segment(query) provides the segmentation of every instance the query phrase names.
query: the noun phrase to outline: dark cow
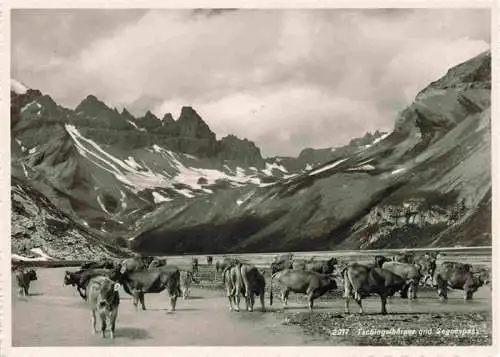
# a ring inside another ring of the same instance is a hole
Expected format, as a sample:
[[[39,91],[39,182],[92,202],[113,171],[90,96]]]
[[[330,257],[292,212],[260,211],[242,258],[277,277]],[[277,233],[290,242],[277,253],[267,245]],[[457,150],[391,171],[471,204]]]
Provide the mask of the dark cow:
[[[283,309],[287,307],[288,296],[290,292],[306,294],[308,299],[308,303],[309,311],[312,311],[314,300],[329,291],[334,290],[338,287],[336,281],[332,276],[320,274],[312,271],[306,271],[285,269],[272,275],[270,283],[270,306],[273,302],[272,281],[277,280],[281,288],[282,292]]]
[[[87,299],[86,291],[89,280],[94,277],[99,276],[110,276],[113,270],[114,269],[102,269],[90,269],[73,272],[66,271],[64,279],[64,285],[69,285],[76,286],[78,292],[81,297],[85,300]]]
[[[428,285],[432,285],[428,283],[432,280],[436,266],[436,259],[433,255],[425,254],[425,255],[416,259],[414,264],[418,269],[422,277],[420,282],[422,286]]]
[[[99,317],[101,322],[101,333],[103,338],[105,338],[105,332],[107,327],[109,326],[110,332],[110,337],[114,338],[116,319],[118,314],[118,310],[120,299],[118,291],[119,289],[119,284],[114,282],[107,277],[101,276],[97,276],[92,278],[91,278],[88,284],[88,301],[91,311],[92,329],[94,333],[98,333],[96,326],[96,313]]]
[[[162,259],[156,258],[149,264],[148,269],[149,270],[161,267],[167,265],[167,261],[166,259]]]
[[[207,263],[208,265],[212,265],[213,261],[213,257],[211,256],[207,256]]]
[[[446,301],[448,288],[464,290],[464,300],[471,300],[474,294],[481,286],[490,284],[490,274],[485,268],[473,273],[471,265],[451,262],[444,262],[437,266],[434,275],[433,282],[437,288],[439,297],[442,302]]]
[[[122,274],[135,272],[138,271],[147,270],[148,266],[151,262],[149,259],[141,257],[134,257],[132,258],[128,258],[122,261],[120,265],[120,271]]]
[[[417,288],[422,276],[419,269],[416,265],[412,264],[403,263],[394,261],[385,262],[382,267],[387,270],[388,270],[404,279],[406,283],[403,287],[401,291],[401,298],[408,298],[412,300],[417,298]]]
[[[194,275],[198,275],[199,271],[198,268],[199,262],[198,258],[192,258],[192,271]]]
[[[338,262],[336,258],[333,257],[326,261],[310,262],[305,264],[305,270],[308,270],[316,272],[321,274],[325,274],[328,275],[333,273],[335,269],[335,267]]]
[[[139,300],[141,304],[142,310],[146,310],[144,298],[144,293],[159,293],[166,289],[170,298],[171,312],[175,311],[176,303],[178,297],[181,296],[180,287],[180,273],[178,267],[166,265],[166,266],[150,270],[143,270],[131,272],[115,269],[111,275],[111,279],[120,283],[123,287],[126,293],[130,294],[133,298],[133,304],[137,310]]]
[[[235,268],[239,270],[238,278],[241,279],[238,283],[241,292],[245,298],[246,306],[247,311],[253,311],[255,300],[255,295],[259,296],[261,305],[261,311],[264,312],[265,310],[264,293],[265,295],[265,279],[261,272],[254,266],[249,264],[241,264],[235,267]]]
[[[30,269],[26,270],[21,269],[17,271],[16,271],[15,275],[18,288],[19,295],[23,296],[29,296],[29,289],[31,282],[31,281],[35,281],[39,279],[38,278],[35,270],[34,269]]]
[[[345,313],[349,313],[349,299],[353,296],[360,308],[360,313],[363,313],[362,299],[372,294],[378,294],[381,299],[381,314],[387,314],[386,305],[388,297],[392,296],[398,291],[402,290],[406,283],[404,279],[386,269],[353,263],[343,270],[342,273],[344,285]]]
[[[381,268],[385,262],[387,262],[391,261],[390,259],[384,256],[380,255],[376,255],[374,258],[374,267],[378,267]]]

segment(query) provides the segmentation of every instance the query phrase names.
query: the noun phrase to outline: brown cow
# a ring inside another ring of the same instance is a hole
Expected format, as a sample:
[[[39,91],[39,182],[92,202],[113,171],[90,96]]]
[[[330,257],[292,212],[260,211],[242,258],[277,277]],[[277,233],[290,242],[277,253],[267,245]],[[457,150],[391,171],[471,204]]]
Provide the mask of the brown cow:
[[[441,301],[445,302],[448,299],[447,294],[448,288],[464,290],[464,300],[471,300],[473,297],[473,293],[477,291],[479,287],[490,284],[490,274],[485,268],[473,273],[471,264],[466,264],[450,262],[444,262],[437,266],[434,274],[433,281],[438,290],[438,295]]]
[[[337,288],[337,284],[334,277],[317,273],[312,271],[307,271],[286,269],[275,273],[271,276],[270,289],[270,306],[273,302],[272,281],[277,280],[282,290],[283,309],[287,307],[288,296],[290,292],[306,294],[308,298],[308,305],[309,311],[313,311],[314,300],[322,296],[327,292]]]
[[[91,311],[93,333],[98,333],[96,326],[96,312],[101,321],[101,329],[102,337],[105,338],[105,333],[107,326],[109,326],[111,338],[114,338],[116,320],[118,313],[118,309],[120,300],[118,291],[119,289],[119,284],[104,276],[97,276],[90,279],[87,290],[88,290],[88,300]]]
[[[402,290],[406,283],[404,279],[388,270],[382,268],[363,265],[356,263],[351,264],[342,271],[344,282],[345,313],[349,313],[349,298],[353,296],[360,308],[360,313],[363,313],[362,299],[372,294],[378,294],[381,299],[381,314],[387,314],[386,305],[388,297],[392,296],[398,291]]]
[[[422,276],[417,266],[413,264],[410,264],[393,261],[385,262],[382,267],[403,278],[407,282],[404,286],[401,291],[401,298],[408,298],[412,300],[417,298],[417,288],[419,283]]]

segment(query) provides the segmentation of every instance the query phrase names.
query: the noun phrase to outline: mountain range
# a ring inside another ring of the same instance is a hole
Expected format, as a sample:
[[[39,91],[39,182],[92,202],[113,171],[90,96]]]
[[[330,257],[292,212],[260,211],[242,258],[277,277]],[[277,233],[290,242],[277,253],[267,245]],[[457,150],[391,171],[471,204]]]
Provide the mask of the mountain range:
[[[411,105],[398,114],[392,133],[374,132],[353,140],[345,147],[317,149],[305,148],[298,157],[263,157],[254,142],[231,135],[219,139],[193,107],[183,107],[178,119],[167,113],[161,119],[148,111],[141,117],[135,117],[126,109],[119,111],[89,94],[74,110],[60,106],[48,95],[11,79],[11,149],[13,253],[28,259],[41,250],[48,256],[66,259],[78,251],[80,256],[95,255],[90,246],[105,255],[126,255],[133,251],[152,254],[291,251],[345,249],[362,249],[491,244],[491,64],[491,52],[486,52],[450,69],[444,76],[420,91]],[[72,254],[60,244],[65,238],[72,242]]]

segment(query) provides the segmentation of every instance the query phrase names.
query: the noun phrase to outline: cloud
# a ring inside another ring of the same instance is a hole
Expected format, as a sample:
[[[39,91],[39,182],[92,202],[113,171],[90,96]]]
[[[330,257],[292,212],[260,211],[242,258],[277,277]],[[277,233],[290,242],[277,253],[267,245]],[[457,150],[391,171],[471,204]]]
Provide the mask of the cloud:
[[[49,94],[63,105],[74,106],[88,94],[95,94],[111,106],[126,107],[139,116],[151,108],[160,118],[167,110],[177,116],[182,105],[191,105],[199,112],[219,137],[231,133],[255,141],[265,154],[297,154],[304,147],[323,147],[340,145],[371,130],[391,130],[398,111],[411,102],[418,91],[444,74],[447,69],[490,48],[490,14],[488,10],[421,9],[391,10],[276,10],[193,11],[189,10],[105,10],[77,10],[34,12],[14,12],[12,20],[13,27],[12,76]]]

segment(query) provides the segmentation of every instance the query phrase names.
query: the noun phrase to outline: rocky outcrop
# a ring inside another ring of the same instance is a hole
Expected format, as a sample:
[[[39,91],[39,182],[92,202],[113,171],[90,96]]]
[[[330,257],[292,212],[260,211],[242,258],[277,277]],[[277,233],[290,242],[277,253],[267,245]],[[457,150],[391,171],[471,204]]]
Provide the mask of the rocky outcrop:
[[[228,135],[220,140],[218,143],[218,157],[222,160],[226,160],[235,161],[247,167],[251,166],[262,167],[263,161],[260,150],[253,142],[246,139],[240,139],[233,135]]]
[[[131,252],[119,247],[118,242],[111,240],[106,241],[92,235],[57,208],[43,195],[31,187],[12,177],[11,202],[12,206],[11,227],[11,235],[12,253],[27,258],[34,258],[38,256],[33,251],[40,250],[51,258],[66,260],[92,260],[97,258],[129,255]]]

